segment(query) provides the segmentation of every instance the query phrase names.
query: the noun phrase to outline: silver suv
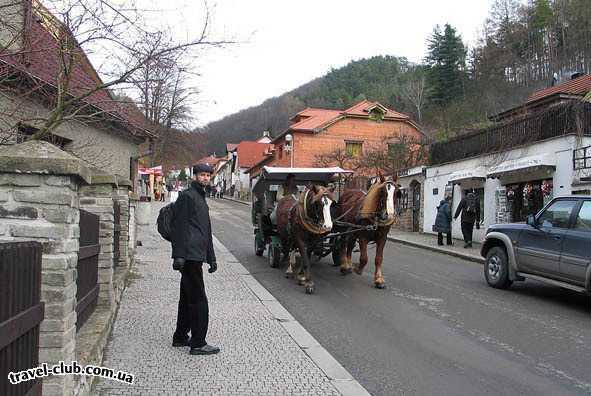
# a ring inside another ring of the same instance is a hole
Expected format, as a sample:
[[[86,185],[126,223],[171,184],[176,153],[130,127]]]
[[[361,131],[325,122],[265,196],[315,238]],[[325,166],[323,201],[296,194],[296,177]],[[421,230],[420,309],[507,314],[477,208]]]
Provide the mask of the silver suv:
[[[486,239],[481,250],[481,255],[486,258],[483,275],[490,286],[503,289],[509,287],[513,281],[523,281],[526,277],[580,292],[591,292],[591,196],[571,196],[556,198],[549,203],[536,215],[530,215],[525,223],[492,225],[487,231]]]

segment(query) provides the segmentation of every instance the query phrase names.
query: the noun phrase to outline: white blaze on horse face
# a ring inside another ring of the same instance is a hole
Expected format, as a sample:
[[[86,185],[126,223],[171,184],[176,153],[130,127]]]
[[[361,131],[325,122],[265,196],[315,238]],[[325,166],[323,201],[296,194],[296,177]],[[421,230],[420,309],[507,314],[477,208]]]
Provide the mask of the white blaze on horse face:
[[[331,216],[330,209],[332,202],[332,200],[326,197],[323,197],[321,201],[323,206],[323,217],[324,227],[330,229],[332,229],[333,225]]]
[[[394,187],[392,184],[388,183],[386,186],[387,194],[386,211],[388,216],[394,216],[394,203],[393,199],[394,193]]]

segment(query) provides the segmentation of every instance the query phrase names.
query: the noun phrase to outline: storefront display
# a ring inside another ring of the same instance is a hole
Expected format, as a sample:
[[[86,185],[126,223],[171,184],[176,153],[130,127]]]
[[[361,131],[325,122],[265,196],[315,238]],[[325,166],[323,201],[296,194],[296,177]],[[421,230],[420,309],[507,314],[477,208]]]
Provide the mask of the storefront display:
[[[535,214],[545,206],[553,197],[553,186],[552,179],[547,179],[509,185],[506,186],[507,209],[511,216],[509,221],[514,222],[524,222],[528,215]]]

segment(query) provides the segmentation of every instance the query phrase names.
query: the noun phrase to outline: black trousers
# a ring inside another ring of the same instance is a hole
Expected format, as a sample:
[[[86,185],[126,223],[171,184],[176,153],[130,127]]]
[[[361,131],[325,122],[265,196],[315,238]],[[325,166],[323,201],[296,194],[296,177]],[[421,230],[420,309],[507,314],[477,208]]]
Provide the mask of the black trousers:
[[[209,315],[208,304],[203,278],[202,263],[193,261],[187,261],[181,273],[180,297],[178,307],[177,325],[175,333],[173,337],[175,341],[182,341],[187,339],[190,330],[191,336],[190,347],[199,347],[206,345],[206,339]]]
[[[451,232],[447,232],[449,233],[446,233],[446,244],[451,246],[452,242]],[[438,245],[443,245],[443,233],[439,232],[438,233]]]
[[[474,223],[466,222],[462,222],[461,224],[461,228],[465,244],[466,243],[471,243],[472,241],[473,235]]]

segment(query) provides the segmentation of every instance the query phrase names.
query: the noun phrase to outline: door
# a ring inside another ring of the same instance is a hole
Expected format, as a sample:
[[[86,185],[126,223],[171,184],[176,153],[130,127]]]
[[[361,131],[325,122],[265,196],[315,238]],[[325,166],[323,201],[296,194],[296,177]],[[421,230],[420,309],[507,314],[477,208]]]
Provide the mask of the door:
[[[574,209],[577,204],[577,200],[558,200],[553,203],[536,217],[536,227],[529,226],[520,233],[517,250],[517,255],[518,267],[520,270],[558,278],[560,277],[560,258],[565,236],[568,231]]]
[[[583,202],[574,222],[573,226],[567,233],[565,237],[560,265],[560,271],[562,276],[566,279],[573,281],[582,286],[585,285],[587,270],[591,262],[591,250],[589,246],[591,245],[591,200]]]
[[[420,218],[421,196],[421,183],[415,182],[413,187],[412,206],[412,232],[420,232]]]

